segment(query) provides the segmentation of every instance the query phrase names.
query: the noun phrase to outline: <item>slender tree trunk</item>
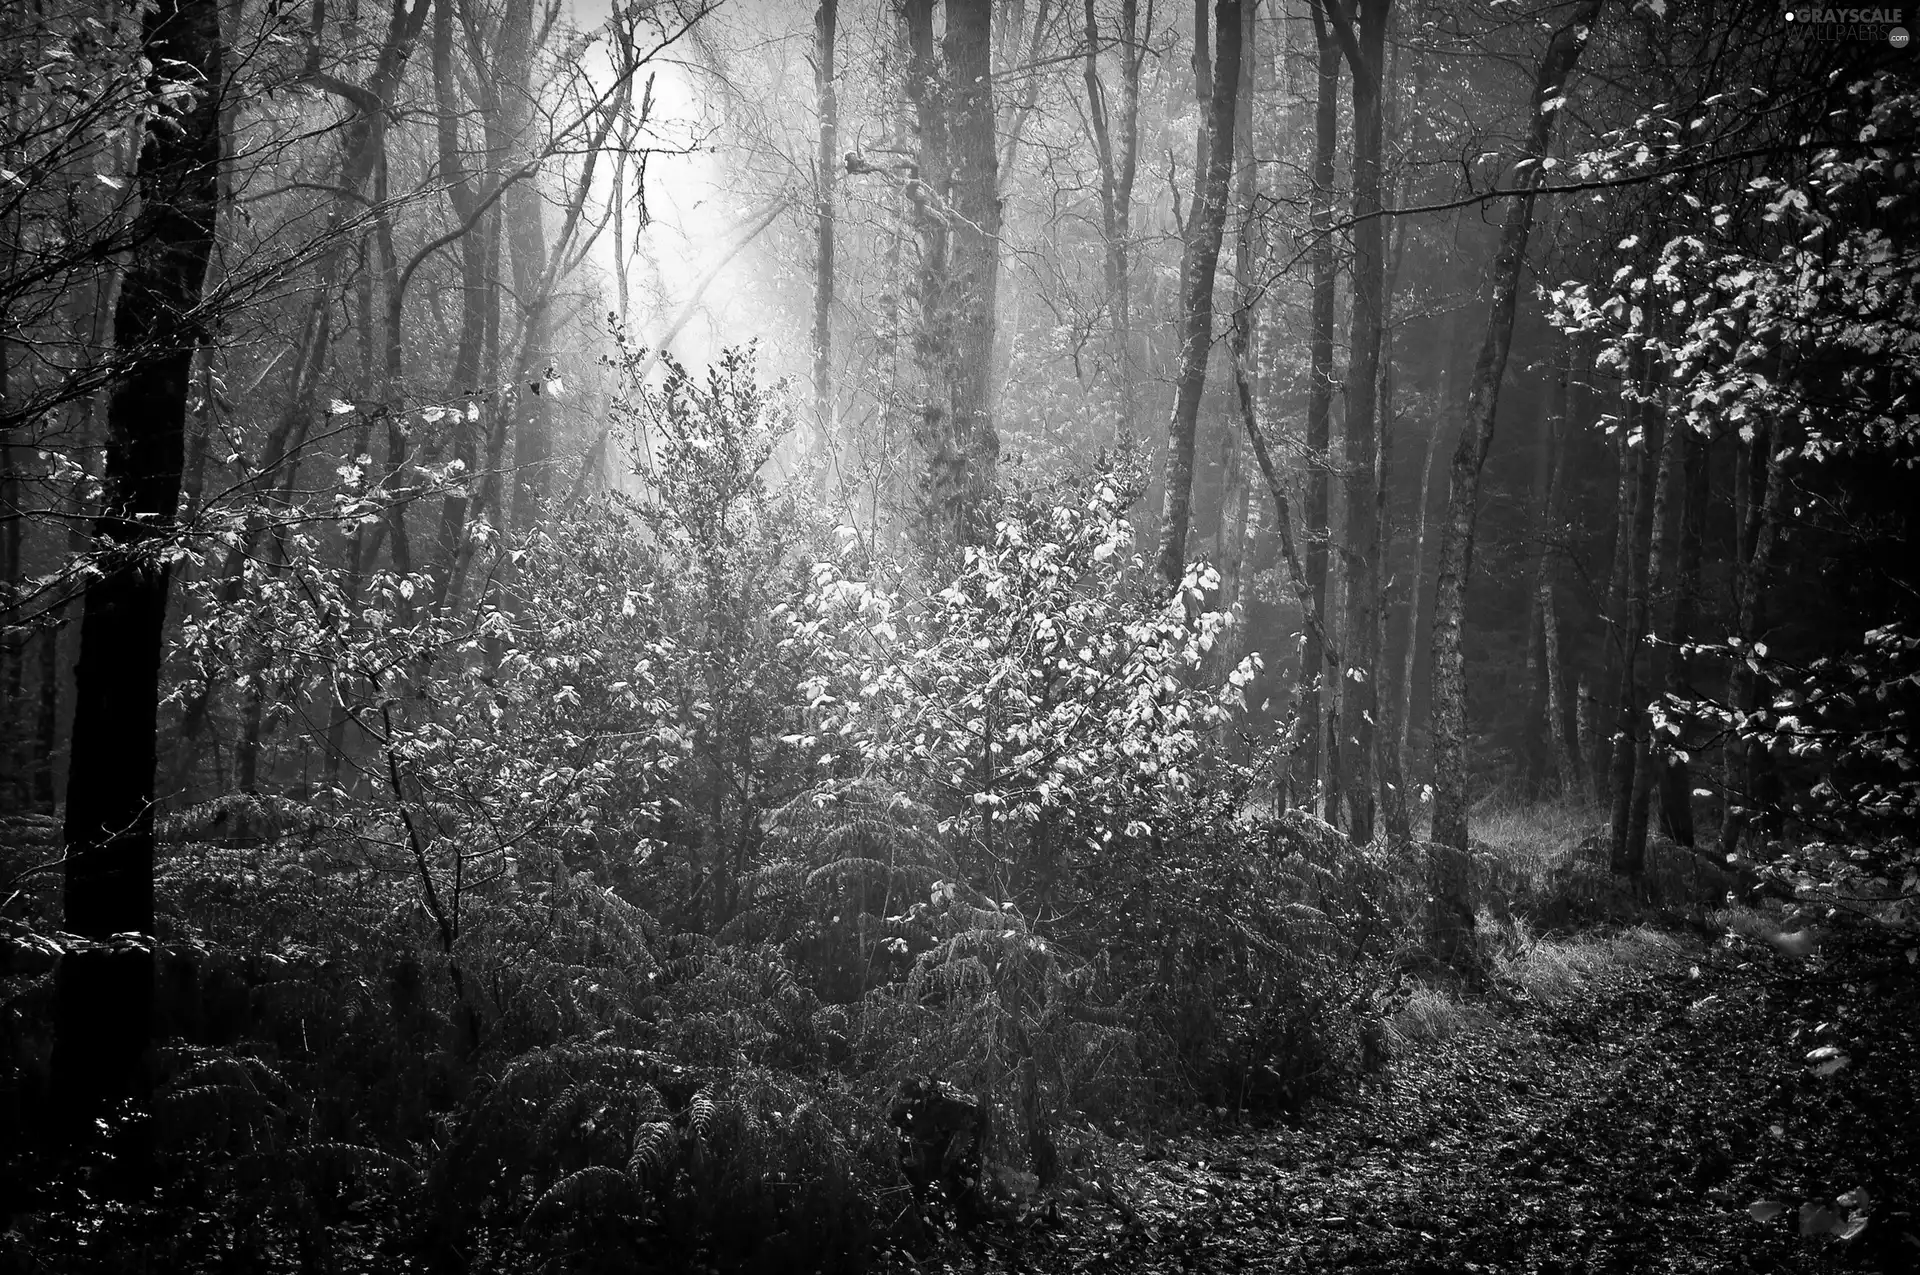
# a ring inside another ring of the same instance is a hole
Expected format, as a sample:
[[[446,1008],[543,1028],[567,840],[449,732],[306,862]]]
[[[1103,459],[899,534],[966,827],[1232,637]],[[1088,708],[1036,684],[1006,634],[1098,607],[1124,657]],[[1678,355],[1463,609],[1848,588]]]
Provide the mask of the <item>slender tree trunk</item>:
[[[1645,578],[1641,593],[1639,622],[1648,675],[1636,704],[1638,734],[1633,796],[1630,802],[1627,859],[1644,867],[1651,801],[1664,767],[1656,736],[1650,698],[1664,689],[1668,659],[1667,643],[1656,630],[1655,617],[1667,606],[1668,576],[1673,562],[1672,513],[1675,500],[1684,498],[1684,461],[1689,431],[1684,422],[1670,415],[1663,400],[1655,398],[1655,414],[1664,424],[1647,542]],[[1649,383],[1648,392],[1658,393]]]
[[[1727,702],[1734,718],[1723,747],[1723,785],[1726,803],[1720,838],[1722,854],[1738,854],[1746,829],[1759,812],[1759,788],[1766,760],[1764,749],[1754,749],[1744,736],[1747,718],[1758,708],[1764,681],[1752,646],[1760,636],[1765,599],[1785,505],[1786,465],[1791,447],[1786,417],[1781,417],[1754,439],[1747,472],[1752,488],[1746,498],[1746,517],[1741,538],[1745,551],[1737,562],[1735,575],[1736,637],[1739,649],[1734,653],[1728,679]]]
[[[1530,663],[1534,663],[1546,741],[1562,795],[1579,791],[1581,777],[1567,719],[1554,584],[1555,540],[1563,531],[1566,473],[1564,440],[1568,430],[1570,369],[1564,346],[1555,357],[1549,410],[1544,421],[1541,441],[1544,488],[1533,548],[1535,555],[1532,584],[1533,606],[1538,638],[1537,659],[1530,648]]]
[[[1413,694],[1416,677],[1422,607],[1426,592],[1425,581],[1432,472],[1445,420],[1442,415],[1431,421],[1423,453],[1417,513],[1411,558],[1411,575],[1408,591],[1408,618],[1403,662],[1396,700],[1394,737],[1399,767],[1403,775],[1410,770],[1410,734]]]
[[[1617,466],[1614,539],[1604,612],[1605,642],[1598,694],[1601,698],[1594,705],[1595,724],[1615,720],[1620,709],[1616,697],[1626,653],[1628,597],[1630,589],[1633,534],[1637,513],[1637,460],[1624,430],[1616,440]],[[1609,785],[1616,761],[1614,735],[1597,729],[1592,740],[1593,750],[1589,763],[1597,801],[1610,802],[1613,790]]]
[[[1336,274],[1335,247],[1331,227],[1338,126],[1338,104],[1341,52],[1324,13],[1323,0],[1310,0],[1317,41],[1317,72],[1314,163],[1310,192],[1313,241],[1309,349],[1309,381],[1306,428],[1307,460],[1306,540],[1305,571],[1316,617],[1327,612],[1330,523],[1330,461]],[[1325,672],[1330,666],[1323,623],[1309,624],[1302,654],[1298,700],[1304,754],[1301,778],[1307,790],[1315,793],[1323,814],[1331,815],[1338,798],[1331,759],[1324,747]]]
[[[376,264],[372,243],[363,247],[361,274],[357,282],[359,379],[356,395],[360,408],[356,416],[351,464],[361,464],[360,457],[368,453],[377,387],[374,351],[374,283]],[[323,779],[330,788],[337,784],[345,751],[348,697],[352,689],[345,669],[336,668],[328,686],[331,693],[323,760]],[[356,523],[347,547],[343,593],[347,614],[344,618],[349,634],[356,632],[364,565],[363,558],[367,536],[366,526]]]
[[[1354,0],[1351,22],[1339,0],[1326,0],[1332,27],[1351,69],[1354,130],[1353,177],[1353,291],[1344,428],[1344,491],[1345,643],[1350,663],[1342,672],[1339,693],[1343,737],[1338,760],[1351,837],[1360,842],[1371,840],[1374,817],[1373,761],[1379,654],[1377,607],[1380,593],[1381,529],[1377,494],[1379,481],[1378,392],[1385,314],[1386,268],[1386,218],[1381,215],[1383,187],[1385,36],[1391,0]]]
[[[1132,352],[1130,236],[1132,195],[1137,170],[1139,89],[1146,44],[1139,34],[1138,0],[1121,0],[1118,40],[1120,103],[1117,113],[1111,109],[1099,64],[1100,35],[1095,0],[1084,0],[1084,32],[1087,50],[1083,73],[1090,128],[1101,173],[1102,229],[1110,347],[1108,360],[1114,382],[1115,439],[1132,436],[1135,420],[1134,362]]]
[[[1683,437],[1683,484],[1676,569],[1664,682],[1666,692],[1676,699],[1691,698],[1692,687],[1685,647],[1694,640],[1698,621],[1698,597],[1701,587],[1700,565],[1709,492],[1708,456],[1703,440],[1692,430],[1677,426]],[[1692,739],[1684,732],[1673,741],[1682,749],[1682,755],[1665,759],[1660,772],[1662,829],[1676,844],[1692,848],[1695,844],[1691,770],[1684,753],[1692,747]]]
[[[1566,86],[1600,7],[1600,0],[1582,0],[1548,45],[1536,78],[1529,129],[1522,156],[1527,163],[1515,179],[1526,193],[1511,197],[1489,283],[1487,331],[1470,389],[1462,436],[1450,466],[1448,516],[1442,528],[1433,627],[1432,719],[1435,798],[1430,922],[1434,951],[1443,960],[1457,965],[1468,959],[1473,918],[1468,887],[1468,777],[1466,753],[1466,690],[1462,633],[1477,514],[1478,483],[1494,431],[1498,397],[1512,338],[1516,305],[1533,211],[1533,200]]]
[[[1164,470],[1164,497],[1159,567],[1164,582],[1177,589],[1185,573],[1198,415],[1212,342],[1214,277],[1223,236],[1232,166],[1234,125],[1241,67],[1241,0],[1215,0],[1213,64],[1204,77],[1206,109],[1198,138],[1193,199],[1188,219],[1182,269],[1181,347]],[[1195,0],[1196,72],[1204,68],[1205,0]]]
[[[815,427],[823,448],[830,445],[834,412],[831,372],[832,354],[831,310],[834,298],[835,272],[835,198],[838,167],[838,101],[835,74],[837,22],[837,0],[820,0],[815,19],[815,80],[819,137],[816,158],[815,282],[812,344]]]
[[[1662,444],[1656,437],[1662,421],[1643,404],[1639,413],[1642,435],[1633,450],[1635,490],[1629,547],[1621,671],[1612,765],[1611,868],[1616,873],[1638,879],[1644,872],[1646,829],[1646,798],[1650,756],[1645,726],[1641,671],[1649,613],[1648,593],[1653,572],[1652,549],[1657,527]],[[1634,391],[1645,392],[1644,371]]]
[[[552,398],[545,390],[552,356],[549,318],[548,251],[541,215],[543,200],[535,180],[513,182],[500,199],[515,310],[520,326],[520,348],[515,363],[527,373],[514,378],[512,413],[513,470],[508,525],[518,533],[532,528],[546,502],[552,458]],[[494,63],[496,94],[488,120],[489,147],[495,166],[508,167],[523,163],[528,153],[537,92],[532,74],[537,42],[534,0],[508,0],[502,11]]]
[[[199,301],[213,242],[220,158],[220,40],[218,0],[159,0],[142,17],[142,52],[156,96],[182,84],[193,94],[177,110],[149,115],[136,177],[151,232],[128,267],[114,313],[114,346],[133,361],[114,383],[108,405],[103,507],[95,533],[105,557],[84,601],[65,821],[64,927],[104,946],[63,957],[56,978],[54,1074],[66,1112],[86,1122],[122,1098],[144,1107],[149,1081],[144,1059],[152,1018],[153,958],[147,943],[103,944],[117,934],[151,935],[154,927],[154,810],[159,688],[169,569],[158,548],[172,534],[184,462],[185,416],[198,326],[188,317]]]
[[[1380,364],[1375,494],[1375,520],[1379,528],[1378,568],[1375,573],[1377,589],[1373,612],[1376,674],[1386,666],[1389,618],[1387,564],[1391,562],[1394,549],[1390,507],[1392,442],[1396,427],[1393,304],[1406,243],[1406,221],[1395,225],[1393,253],[1383,292],[1381,322],[1383,337]],[[1405,845],[1412,841],[1411,820],[1394,723],[1389,719],[1368,727],[1379,778],[1379,796],[1390,844]],[[1391,712],[1395,701],[1389,697],[1383,705],[1376,691],[1375,712]],[[1412,596],[1419,595],[1418,564],[1416,560]],[[1400,202],[1406,203],[1404,182]]]
[[[1237,164],[1234,176],[1235,235],[1234,244],[1235,298],[1233,316],[1237,359],[1248,362],[1244,370],[1258,406],[1260,378],[1255,361],[1253,333],[1257,325],[1258,298],[1252,277],[1260,226],[1257,207],[1258,181],[1254,154],[1253,115],[1258,32],[1255,5],[1242,5],[1242,65],[1234,123]],[[1252,491],[1252,469],[1230,416],[1223,423],[1223,498],[1214,558],[1221,575],[1220,605],[1229,610],[1237,605],[1246,553]],[[1229,665],[1237,658],[1242,630],[1235,628],[1218,647],[1221,660]]]
[[[1556,454],[1566,402],[1565,383],[1558,371],[1564,362],[1556,352],[1547,371],[1547,408],[1539,417],[1540,424],[1534,447],[1534,471],[1529,490],[1529,518],[1526,544],[1531,560],[1524,689],[1528,699],[1523,733],[1524,773],[1529,799],[1538,799],[1554,760],[1547,745],[1551,732],[1546,706],[1549,693],[1543,672],[1545,665],[1544,641],[1545,619],[1540,601],[1539,583],[1546,572],[1548,559],[1548,528],[1550,524]]]

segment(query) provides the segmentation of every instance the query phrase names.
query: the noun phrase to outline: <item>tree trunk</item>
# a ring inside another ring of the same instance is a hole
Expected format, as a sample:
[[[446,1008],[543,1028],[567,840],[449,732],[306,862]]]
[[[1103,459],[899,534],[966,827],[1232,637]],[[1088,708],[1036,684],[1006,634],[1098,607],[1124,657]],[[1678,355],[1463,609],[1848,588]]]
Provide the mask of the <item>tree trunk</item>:
[[[1256,205],[1258,186],[1254,147],[1253,122],[1257,37],[1256,10],[1253,5],[1242,5],[1242,65],[1234,123],[1237,162],[1233,183],[1237,225],[1234,243],[1235,298],[1233,316],[1237,360],[1247,364],[1243,369],[1258,405],[1260,379],[1252,336],[1257,324],[1258,293],[1252,276],[1261,224]],[[1229,415],[1223,422],[1223,496],[1214,560],[1220,572],[1220,608],[1232,611],[1240,598],[1253,486],[1251,466]],[[1241,646],[1242,629],[1236,627],[1217,648],[1222,664],[1231,667]]]
[[[948,243],[949,336],[944,370],[945,426],[929,475],[933,504],[952,545],[979,542],[991,531],[984,521],[989,493],[993,487],[999,445],[991,411],[1001,211],[998,184],[991,46],[991,0],[946,0],[947,25],[942,43],[949,122],[946,131],[950,169],[949,204],[952,214]]]
[[[1630,537],[1626,562],[1627,579],[1620,679],[1610,789],[1612,804],[1610,864],[1613,872],[1636,879],[1644,873],[1646,796],[1650,757],[1644,722],[1641,670],[1648,623],[1653,541],[1657,522],[1661,467],[1657,458],[1663,448],[1655,436],[1661,425],[1660,418],[1643,403],[1636,414],[1641,422],[1638,445],[1627,439],[1633,455],[1634,515],[1627,529]],[[1645,390],[1644,371],[1638,384],[1628,388],[1637,395]]]
[[[1785,503],[1786,467],[1791,445],[1786,436],[1787,420],[1784,416],[1754,439],[1746,471],[1752,486],[1746,498],[1747,513],[1741,538],[1743,551],[1735,566],[1736,646],[1728,679],[1727,703],[1734,716],[1723,747],[1723,782],[1725,806],[1720,842],[1722,854],[1738,854],[1746,828],[1758,812],[1759,784],[1766,761],[1764,749],[1754,749],[1743,736],[1746,718],[1758,708],[1763,682],[1753,645],[1760,636],[1764,604]]]
[[[1613,735],[1600,729],[1601,724],[1616,719],[1619,705],[1614,697],[1619,685],[1626,648],[1627,609],[1638,486],[1636,479],[1635,457],[1624,432],[1616,440],[1617,467],[1614,540],[1603,616],[1605,644],[1594,712],[1595,724],[1589,766],[1597,801],[1609,803],[1613,789],[1609,786],[1615,761]]]
[[[520,348],[515,363],[528,373],[512,382],[513,470],[509,526],[517,532],[532,528],[546,502],[552,455],[552,398],[544,389],[552,357],[549,315],[547,244],[542,219],[543,200],[535,180],[515,181],[500,197],[513,295],[520,328]],[[502,11],[491,82],[496,86],[488,115],[489,149],[496,164],[518,165],[528,153],[536,93],[532,73],[537,41],[533,0],[508,0]]]
[[[1683,485],[1673,605],[1667,640],[1670,645],[1665,666],[1664,689],[1676,699],[1691,698],[1692,687],[1685,647],[1695,639],[1701,583],[1700,567],[1709,489],[1708,455],[1703,441],[1693,430],[1681,428],[1684,440]],[[1682,750],[1681,755],[1665,759],[1660,772],[1662,829],[1677,844],[1692,848],[1695,844],[1691,769],[1684,755],[1693,743],[1684,731],[1672,741]]]
[[[105,946],[117,934],[151,935],[154,927],[154,812],[158,701],[169,570],[158,550],[173,533],[184,461],[186,408],[198,326],[189,316],[199,301],[213,241],[218,192],[221,63],[218,0],[160,0],[142,15],[142,51],[155,95],[184,84],[193,94],[178,110],[149,115],[136,176],[150,233],[130,262],[114,312],[114,344],[131,362],[113,385],[108,405],[103,507],[94,531],[105,556],[84,600],[65,822],[64,928],[103,945],[64,957],[56,981],[54,1076],[67,1114],[88,1121],[122,1098],[144,1106],[149,1082],[144,1056],[152,1028],[153,964],[149,940]]]
[[[1538,700],[1545,725],[1545,739],[1561,795],[1571,795],[1580,789],[1581,777],[1567,719],[1554,584],[1555,571],[1554,540],[1562,531],[1567,471],[1564,461],[1565,437],[1568,431],[1570,368],[1567,352],[1563,346],[1555,356],[1550,406],[1542,425],[1540,472],[1545,476],[1539,518],[1535,528],[1532,591],[1537,648],[1530,647],[1529,657],[1536,676]]]
[[[1409,582],[1407,635],[1396,701],[1394,738],[1399,767],[1403,775],[1409,770],[1411,711],[1416,674],[1422,604],[1426,593],[1424,582],[1429,519],[1431,477],[1445,418],[1440,416],[1431,423],[1423,453],[1416,524],[1411,557],[1411,577]]]
[[[1147,47],[1138,30],[1138,0],[1122,0],[1118,38],[1121,101],[1117,115],[1110,108],[1098,61],[1100,35],[1094,0],[1084,0],[1084,31],[1087,49],[1083,78],[1088,101],[1088,119],[1101,174],[1102,230],[1110,348],[1108,357],[1114,384],[1115,440],[1133,435],[1136,414],[1131,306],[1131,204],[1137,169],[1140,74]]]
[[[1330,486],[1329,482],[1336,277],[1335,247],[1331,227],[1338,125],[1338,99],[1341,53],[1325,15],[1322,0],[1310,0],[1317,41],[1317,72],[1314,163],[1310,192],[1313,241],[1309,349],[1309,380],[1306,428],[1307,476],[1305,571],[1315,617],[1323,617],[1327,607]],[[1337,794],[1331,782],[1334,768],[1323,746],[1323,709],[1327,690],[1322,679],[1329,662],[1323,623],[1310,624],[1302,650],[1298,699],[1304,753],[1301,757],[1304,786],[1316,795],[1323,813],[1331,814]]]
[[[1192,206],[1189,212],[1182,267],[1181,346],[1163,475],[1164,495],[1159,570],[1168,587],[1178,588],[1185,573],[1198,414],[1213,337],[1213,291],[1228,202],[1241,54],[1241,0],[1215,0],[1213,64],[1204,77],[1206,109],[1198,137]],[[1196,73],[1204,69],[1205,0],[1195,0]]]
[[[1511,196],[1489,285],[1487,330],[1469,393],[1462,436],[1450,466],[1448,512],[1441,535],[1432,642],[1434,812],[1430,923],[1434,952],[1443,960],[1457,965],[1469,957],[1473,917],[1468,889],[1468,816],[1466,688],[1462,642],[1466,587],[1472,559],[1479,479],[1493,435],[1499,393],[1513,333],[1515,309],[1537,188],[1566,85],[1600,7],[1600,0],[1581,0],[1567,23],[1553,36],[1537,74],[1522,170],[1515,177],[1521,193]]]
[[[1668,643],[1656,631],[1654,618],[1666,604],[1669,572],[1673,558],[1671,515],[1675,499],[1684,499],[1683,467],[1689,430],[1684,421],[1670,414],[1663,399],[1655,398],[1655,415],[1665,423],[1654,490],[1639,618],[1647,669],[1645,687],[1636,705],[1638,738],[1634,792],[1630,803],[1627,857],[1643,870],[1652,795],[1665,770],[1657,744],[1650,698],[1664,690],[1669,653]],[[1653,368],[1649,368],[1649,392],[1655,392],[1651,384]]]
[[[1547,743],[1551,732],[1546,707],[1548,692],[1543,673],[1545,664],[1543,635],[1545,626],[1538,585],[1546,571],[1548,560],[1547,538],[1556,469],[1555,458],[1566,401],[1564,379],[1558,374],[1562,361],[1557,352],[1548,365],[1546,411],[1542,413],[1534,448],[1534,471],[1529,489],[1527,549],[1531,559],[1524,684],[1527,705],[1523,728],[1523,769],[1528,799],[1538,800],[1553,762]]]
[[[1353,290],[1344,427],[1344,488],[1345,642],[1349,663],[1342,673],[1339,692],[1343,734],[1339,762],[1350,836],[1361,843],[1371,839],[1374,819],[1373,763],[1379,646],[1377,609],[1380,592],[1381,529],[1378,502],[1378,390],[1385,315],[1386,267],[1386,218],[1382,216],[1383,186],[1385,36],[1391,0],[1354,0],[1354,20],[1350,22],[1339,0],[1327,0],[1330,22],[1351,70],[1354,129],[1353,178]]]
[[[835,402],[831,377],[832,347],[831,317],[835,280],[835,197],[838,168],[838,105],[835,64],[837,25],[837,0],[820,0],[815,19],[815,79],[819,137],[816,158],[815,280],[812,343],[815,428],[823,448],[830,446]]]

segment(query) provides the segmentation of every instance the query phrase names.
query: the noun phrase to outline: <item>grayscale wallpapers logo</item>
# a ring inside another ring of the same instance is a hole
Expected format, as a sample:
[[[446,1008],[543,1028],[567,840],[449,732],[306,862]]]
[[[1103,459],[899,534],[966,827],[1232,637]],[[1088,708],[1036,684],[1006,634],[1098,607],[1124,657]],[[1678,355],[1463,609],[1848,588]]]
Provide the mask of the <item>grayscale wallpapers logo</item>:
[[[1890,7],[1852,7],[1842,8],[1796,4],[1789,0],[1784,6],[1784,19],[1796,33],[1805,38],[1829,42],[1854,41],[1884,41],[1895,49],[1905,49],[1910,41],[1906,9]]]

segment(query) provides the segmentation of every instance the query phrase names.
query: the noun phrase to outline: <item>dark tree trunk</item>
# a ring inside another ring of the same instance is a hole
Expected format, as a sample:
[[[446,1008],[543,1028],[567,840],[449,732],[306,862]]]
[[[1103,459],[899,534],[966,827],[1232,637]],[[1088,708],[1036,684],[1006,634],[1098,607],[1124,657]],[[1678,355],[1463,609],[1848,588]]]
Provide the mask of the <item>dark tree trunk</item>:
[[[1683,484],[1673,604],[1667,640],[1670,645],[1665,666],[1664,688],[1671,697],[1688,698],[1693,693],[1685,646],[1695,639],[1701,578],[1700,568],[1709,490],[1708,456],[1704,441],[1691,429],[1683,429]],[[1691,769],[1684,756],[1665,758],[1660,771],[1662,830],[1678,845],[1695,846]],[[1672,742],[1687,750],[1693,743],[1684,732]]]
[[[1759,792],[1767,760],[1765,749],[1754,749],[1744,736],[1745,718],[1759,706],[1764,681],[1751,646],[1761,633],[1765,599],[1785,505],[1786,465],[1791,444],[1784,436],[1787,424],[1783,417],[1754,438],[1746,466],[1748,485],[1740,538],[1741,551],[1735,565],[1736,634],[1727,687],[1727,702],[1735,718],[1723,748],[1723,781],[1725,808],[1720,839],[1722,854],[1737,854],[1748,826],[1759,811]]]
[[[1259,299],[1252,275],[1261,227],[1257,204],[1258,186],[1253,129],[1257,28],[1255,6],[1245,4],[1242,11],[1242,70],[1234,126],[1237,163],[1232,184],[1236,223],[1234,245],[1234,355],[1257,403],[1260,380],[1254,339]],[[1240,598],[1248,536],[1253,479],[1252,467],[1230,416],[1223,423],[1222,446],[1223,498],[1213,560],[1220,571],[1219,609],[1232,611]],[[1235,627],[1216,648],[1222,665],[1230,666],[1238,657],[1244,627]]]
[[[1658,514],[1659,454],[1661,447],[1655,436],[1662,422],[1643,404],[1636,413],[1643,433],[1637,445],[1629,443],[1633,464],[1633,517],[1625,527],[1628,537],[1621,661],[1611,768],[1610,797],[1612,802],[1610,861],[1613,872],[1635,878],[1643,875],[1646,837],[1646,776],[1651,766],[1642,700],[1643,650],[1648,624],[1653,541]],[[1631,387],[1637,393],[1645,388],[1642,384]]]
[[[1329,461],[1333,383],[1333,333],[1335,317],[1336,259],[1331,226],[1338,125],[1338,97],[1341,55],[1320,0],[1312,0],[1310,7],[1317,38],[1317,78],[1315,124],[1315,155],[1310,194],[1314,236],[1310,316],[1308,401],[1306,425],[1307,473],[1305,572],[1315,618],[1324,616],[1327,604],[1330,503]],[[1331,814],[1338,795],[1331,782],[1334,769],[1323,745],[1323,707],[1327,691],[1322,680],[1329,661],[1323,623],[1310,623],[1303,647],[1298,695],[1303,786],[1320,797],[1322,813]]]
[[[149,1087],[145,1059],[152,1018],[153,966],[149,939],[105,946],[115,934],[151,935],[154,925],[154,809],[159,685],[169,573],[163,547],[173,533],[184,461],[186,409],[198,323],[193,319],[211,252],[218,195],[220,50],[218,0],[159,0],[143,16],[142,49],[156,94],[164,81],[187,84],[194,95],[179,110],[149,117],[138,167],[144,238],[128,269],[114,313],[114,343],[131,364],[113,385],[109,400],[103,507],[94,532],[104,558],[84,600],[65,822],[64,928],[104,945],[63,958],[57,976],[54,1073],[66,1113],[88,1120],[121,1099],[143,1104]]]
[[[1468,887],[1468,813],[1466,691],[1462,634],[1477,515],[1478,483],[1494,430],[1499,392],[1511,343],[1520,277],[1525,261],[1533,204],[1566,80],[1574,68],[1600,6],[1600,0],[1582,0],[1548,45],[1536,78],[1529,131],[1521,159],[1528,161],[1515,179],[1525,193],[1511,197],[1489,283],[1487,330],[1470,389],[1462,436],[1450,466],[1448,511],[1441,535],[1432,642],[1432,712],[1434,797],[1431,928],[1434,952],[1443,960],[1457,965],[1468,957],[1473,918]]]
[[[1536,696],[1544,725],[1544,749],[1556,774],[1559,793],[1567,797],[1581,790],[1582,780],[1567,710],[1554,582],[1557,542],[1563,530],[1567,467],[1564,461],[1569,412],[1570,368],[1568,351],[1562,346],[1554,361],[1550,404],[1542,428],[1540,471],[1544,479],[1539,518],[1535,532],[1532,588],[1537,650],[1529,650],[1537,684]]]
[[[1386,308],[1386,218],[1382,216],[1383,184],[1385,39],[1391,0],[1355,0],[1352,22],[1339,0],[1326,0],[1332,27],[1351,69],[1354,130],[1353,179],[1353,292],[1344,435],[1345,500],[1344,561],[1346,568],[1345,624],[1347,663],[1340,681],[1340,785],[1346,799],[1348,833],[1358,842],[1371,840],[1374,819],[1373,765],[1379,647],[1377,610],[1380,591],[1381,525],[1377,494],[1379,481],[1378,390]]]
[[[1001,214],[995,140],[990,0],[948,0],[942,49],[944,72],[938,104],[921,97],[923,121],[930,106],[944,105],[946,118],[937,129],[922,131],[929,153],[921,168],[923,182],[937,170],[934,195],[950,210],[941,250],[928,255],[941,277],[927,288],[940,315],[926,337],[926,352],[935,371],[928,425],[931,444],[925,484],[930,526],[938,529],[938,543],[950,547],[986,538],[985,511],[994,482],[999,445],[992,414],[992,381]],[[926,62],[931,54],[929,12],[925,35],[915,35],[916,60]],[[925,6],[914,0],[908,12]]]
[[[1634,525],[1638,490],[1636,459],[1623,434],[1615,440],[1617,468],[1613,547],[1604,607],[1605,645],[1593,713],[1596,728],[1591,739],[1592,752],[1588,759],[1596,800],[1604,804],[1611,800],[1610,780],[1615,762],[1613,734],[1604,727],[1617,719],[1618,707],[1616,695],[1623,665]]]
[[[1240,0],[1216,0],[1214,11],[1214,55],[1203,80],[1207,105],[1197,144],[1194,196],[1188,219],[1182,266],[1181,343],[1164,470],[1164,497],[1159,569],[1167,585],[1178,588],[1185,572],[1198,415],[1213,336],[1213,290],[1228,204],[1242,40]],[[1202,71],[1205,23],[1205,0],[1196,0],[1196,72]]]
[[[1682,468],[1689,430],[1683,421],[1667,413],[1665,402],[1655,399],[1655,417],[1666,424],[1660,446],[1647,541],[1645,575],[1637,618],[1648,672],[1636,705],[1637,748],[1634,787],[1629,812],[1627,857],[1643,871],[1652,797],[1664,769],[1650,700],[1664,689],[1668,659],[1667,643],[1656,630],[1655,617],[1665,608],[1669,574],[1673,558],[1671,517],[1674,501],[1682,497]],[[1650,367],[1648,392],[1653,392]]]

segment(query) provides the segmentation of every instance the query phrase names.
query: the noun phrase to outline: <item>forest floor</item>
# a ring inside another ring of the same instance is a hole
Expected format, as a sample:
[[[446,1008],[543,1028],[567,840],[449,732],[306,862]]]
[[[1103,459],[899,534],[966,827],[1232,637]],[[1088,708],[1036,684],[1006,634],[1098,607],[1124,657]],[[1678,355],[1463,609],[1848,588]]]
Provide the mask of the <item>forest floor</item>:
[[[1035,1200],[987,1232],[982,1254],[921,1263],[919,1269],[1066,1272],[1354,1271],[1359,1272],[1920,1271],[1920,991],[1911,953],[1880,940],[1833,935],[1809,955],[1804,934],[1716,942],[1639,930],[1544,945],[1506,965],[1492,995],[1434,1002],[1387,1067],[1344,1101],[1319,1108],[1296,1126],[1223,1125],[1150,1144],[1127,1144],[1108,1187]]]

